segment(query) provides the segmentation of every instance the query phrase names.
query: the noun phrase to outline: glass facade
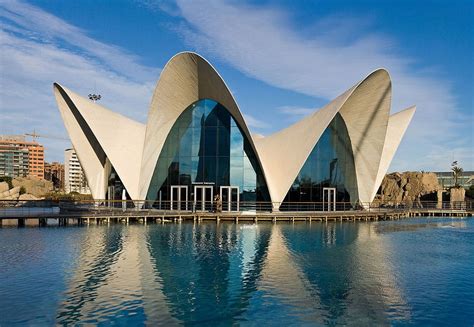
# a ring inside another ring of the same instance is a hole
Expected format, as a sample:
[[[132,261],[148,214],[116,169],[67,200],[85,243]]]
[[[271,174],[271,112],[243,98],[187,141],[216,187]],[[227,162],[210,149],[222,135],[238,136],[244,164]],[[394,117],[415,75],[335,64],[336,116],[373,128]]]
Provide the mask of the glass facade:
[[[111,170],[111,171],[108,178],[108,185],[106,195],[106,199],[113,200],[122,200],[122,193],[125,188],[119,176],[115,170],[115,169],[112,165]],[[128,192],[126,192],[126,196],[127,200],[130,200],[130,196],[129,196]]]
[[[199,185],[212,186],[214,196],[220,192],[220,186],[235,186],[239,188],[240,202],[270,201],[267,187],[260,167],[248,140],[228,110],[220,104],[212,100],[204,99],[196,102],[186,109],[177,120],[168,135],[156,165],[147,195],[147,200],[155,201],[154,206],[156,207],[171,200],[171,186],[187,186],[188,200],[193,202],[194,196],[194,186]]]
[[[357,184],[354,161],[350,140],[345,123],[339,113],[338,113],[324,132],[307,159],[286,196],[280,209],[303,209],[306,207],[302,204],[295,208],[291,203],[313,202],[307,205],[307,210],[322,210],[323,194],[323,188],[334,188],[337,206],[337,209],[341,209],[341,202],[355,204],[358,198]]]
[[[108,177],[106,194],[105,198],[108,200],[107,205],[109,207],[123,208],[125,204],[120,201],[123,200],[123,192],[125,191],[125,200],[131,200],[131,199],[114,167],[112,165],[110,168],[111,170]],[[131,208],[136,206],[130,201],[126,203],[126,207]]]

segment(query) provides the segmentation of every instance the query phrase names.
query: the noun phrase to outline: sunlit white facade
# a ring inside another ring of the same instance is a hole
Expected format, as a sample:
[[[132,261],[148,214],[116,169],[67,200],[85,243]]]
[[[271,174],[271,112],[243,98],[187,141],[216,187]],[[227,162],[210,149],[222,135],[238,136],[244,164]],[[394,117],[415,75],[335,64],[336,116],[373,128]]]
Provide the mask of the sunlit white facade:
[[[224,210],[242,210],[260,203],[272,203],[273,209],[291,210],[294,203],[313,203],[312,209],[336,209],[337,203],[364,204],[372,201],[415,111],[415,106],[390,116],[391,96],[391,82],[388,72],[383,69],[376,70],[324,107],[287,128],[266,137],[254,137],[250,132],[238,106],[225,83],[213,67],[204,58],[194,53],[187,52],[176,54],[164,67],[153,95],[146,124],[142,124],[100,106],[58,84],[54,85],[55,96],[64,122],[87,178],[94,199],[121,198],[123,188],[131,200],[147,200],[156,208],[167,202],[170,209],[190,210],[189,203],[196,209],[206,210],[206,206],[218,193],[225,202]]]

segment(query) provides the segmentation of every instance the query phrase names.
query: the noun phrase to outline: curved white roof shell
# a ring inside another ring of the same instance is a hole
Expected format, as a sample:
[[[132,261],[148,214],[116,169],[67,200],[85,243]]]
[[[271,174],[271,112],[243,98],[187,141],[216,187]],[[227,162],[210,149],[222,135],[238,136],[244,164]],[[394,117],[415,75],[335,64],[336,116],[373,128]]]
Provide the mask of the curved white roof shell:
[[[360,202],[368,202],[372,200],[371,195],[379,168],[380,159],[386,134],[391,96],[391,82],[388,74],[385,70],[381,69],[376,71],[321,109],[285,129],[267,137],[255,140],[263,162],[263,167],[267,174],[272,177],[268,181],[270,194],[273,202],[282,202],[285,196],[315,145],[336,114],[340,113],[347,127],[353,152],[358,185],[358,193]]]
[[[62,117],[72,143],[85,174],[93,197],[97,199],[104,199],[107,187],[107,178],[112,164],[132,199],[139,199],[138,187],[139,173],[145,133],[145,125],[109,110],[77,94],[58,84],[54,84],[54,91]]]
[[[388,72],[383,69],[376,70],[321,109],[289,127],[266,137],[251,133],[232,94],[219,74],[204,58],[193,52],[182,52],[171,58],[162,71],[151,101],[146,126],[107,109],[76,94],[58,84],[54,84],[54,92],[64,122],[87,178],[94,198],[99,199],[106,197],[107,177],[113,165],[132,199],[145,200],[156,164],[166,139],[174,124],[185,109],[198,100],[211,99],[223,105],[233,116],[252,146],[265,178],[274,207],[278,208],[317,142],[336,114],[340,114],[346,125],[354,158],[358,194],[351,194],[351,198],[356,197],[360,202],[367,203],[372,201],[414,113],[415,106],[390,117],[391,95],[391,81]]]
[[[256,152],[250,132],[238,106],[230,91],[221,77],[213,67],[202,57],[194,53],[186,52],[175,55],[166,65],[162,71],[151,101],[148,117],[143,153],[140,182],[139,187],[141,199],[145,199],[154,169],[168,134],[181,113],[196,101],[203,99],[211,99],[223,105],[229,111],[240,126]]]

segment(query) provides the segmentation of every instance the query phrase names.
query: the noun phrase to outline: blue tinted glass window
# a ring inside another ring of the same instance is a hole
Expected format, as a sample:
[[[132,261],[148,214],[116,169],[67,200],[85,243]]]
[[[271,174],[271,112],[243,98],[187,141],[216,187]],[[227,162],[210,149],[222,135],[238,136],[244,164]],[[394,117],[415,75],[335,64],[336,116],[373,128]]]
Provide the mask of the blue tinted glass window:
[[[217,154],[217,127],[211,126],[206,126],[204,134],[204,155],[207,156],[216,156]]]
[[[177,120],[168,135],[156,165],[147,196],[147,200],[157,200],[161,191],[162,200],[169,200],[171,185],[189,185],[188,189],[192,192],[193,186],[201,184],[214,186],[214,194],[218,194],[221,186],[235,186],[239,187],[241,201],[269,201],[269,196],[266,184],[255,154],[243,132],[227,109],[213,100],[205,99],[196,102],[186,109]],[[193,195],[189,194],[190,200]]]
[[[187,156],[191,156],[192,154],[192,145],[193,145],[192,141],[194,128],[186,128],[182,127],[180,128],[179,129],[179,140],[180,138],[179,147],[179,153],[180,157]]]
[[[175,156],[179,149],[178,144],[178,135],[179,129],[173,129],[168,136],[168,143],[166,147],[167,151],[168,152],[164,155],[168,155],[166,156],[172,158]]]
[[[358,198],[357,185],[353,155],[350,140],[346,126],[340,114],[337,114],[326,130],[323,133],[304,164],[287,194],[283,203],[282,208],[290,202],[323,202],[323,187],[332,187],[336,189],[336,202],[348,202],[355,203]]]
[[[220,125],[222,126],[217,127],[217,154],[220,156],[229,156],[230,154],[230,135],[229,126],[224,126]]]
[[[233,156],[243,156],[244,152],[243,147],[243,137],[238,127],[237,126],[233,126],[231,127],[230,138],[230,155]]]
[[[243,166],[244,168],[243,161],[243,156],[231,156],[230,159],[230,185],[234,185],[239,186],[240,189],[243,189],[244,181],[244,173]]]

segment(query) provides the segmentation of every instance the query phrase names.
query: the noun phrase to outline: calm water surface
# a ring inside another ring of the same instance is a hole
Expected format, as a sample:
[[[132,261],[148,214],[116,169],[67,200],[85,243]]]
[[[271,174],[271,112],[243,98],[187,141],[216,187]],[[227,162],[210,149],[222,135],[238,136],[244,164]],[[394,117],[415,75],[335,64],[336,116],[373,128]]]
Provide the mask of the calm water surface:
[[[241,325],[436,325],[474,326],[474,219],[423,218],[392,222],[364,223],[314,223],[238,225],[228,223],[212,224],[119,225],[57,228],[0,228],[0,326],[23,325],[117,324],[122,325],[164,324]]]

